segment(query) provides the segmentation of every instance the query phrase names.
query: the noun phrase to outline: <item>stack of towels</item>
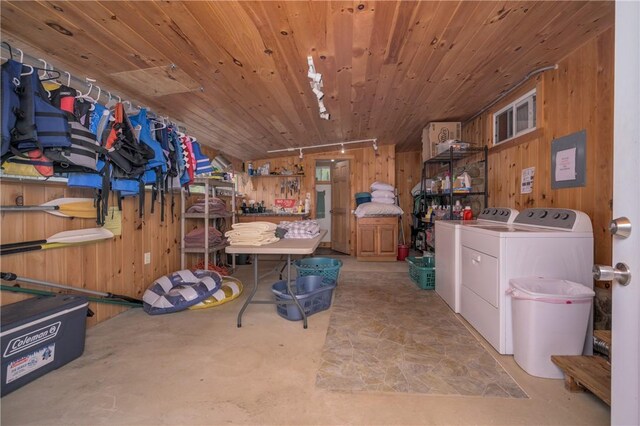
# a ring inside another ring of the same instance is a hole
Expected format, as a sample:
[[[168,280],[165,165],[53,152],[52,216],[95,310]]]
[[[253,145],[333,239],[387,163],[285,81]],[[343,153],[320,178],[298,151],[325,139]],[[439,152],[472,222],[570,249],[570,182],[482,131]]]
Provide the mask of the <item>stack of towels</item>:
[[[237,223],[232,225],[232,230],[225,233],[225,236],[229,239],[230,245],[242,245],[259,246],[268,244],[279,241],[279,238],[274,235],[277,227],[275,224],[267,222],[252,222],[250,223]]]
[[[320,232],[320,228],[318,222],[314,220],[305,220],[303,221],[293,221],[295,222],[282,221],[278,226],[280,232],[285,231],[283,239],[309,239],[317,237]]]
[[[395,197],[395,188],[391,185],[385,183],[375,182],[371,185],[371,195],[372,197],[371,202],[386,204],[396,204]]]
[[[204,228],[195,228],[187,234],[184,238],[186,248],[199,248],[204,247],[205,243],[205,232]],[[221,245],[226,244],[226,239],[220,231],[214,227],[209,227],[208,240],[209,238],[209,247],[212,247]]]
[[[222,216],[229,214],[226,207],[226,203],[222,200],[218,198],[214,197],[209,197],[209,213]],[[205,213],[205,199],[204,197],[197,200],[187,211],[189,213]]]

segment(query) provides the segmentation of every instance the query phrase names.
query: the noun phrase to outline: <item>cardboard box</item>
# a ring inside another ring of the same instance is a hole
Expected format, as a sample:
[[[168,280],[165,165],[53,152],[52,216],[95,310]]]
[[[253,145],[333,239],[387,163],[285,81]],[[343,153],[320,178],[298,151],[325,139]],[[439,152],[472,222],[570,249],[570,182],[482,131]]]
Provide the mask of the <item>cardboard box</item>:
[[[461,122],[431,122],[423,129],[422,138],[422,156],[424,162],[437,154],[436,144],[451,139],[461,139]]]

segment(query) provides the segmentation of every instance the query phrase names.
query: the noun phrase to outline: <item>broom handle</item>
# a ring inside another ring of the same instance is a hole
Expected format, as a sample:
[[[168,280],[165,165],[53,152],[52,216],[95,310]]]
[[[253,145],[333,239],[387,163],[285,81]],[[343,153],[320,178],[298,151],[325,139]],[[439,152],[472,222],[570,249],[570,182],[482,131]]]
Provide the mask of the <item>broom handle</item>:
[[[1,206],[0,211],[10,211],[14,212],[18,211],[49,211],[60,210],[60,207],[57,205],[51,205],[47,206]]]
[[[12,243],[4,244],[0,245],[0,251],[4,252],[5,250],[18,248],[30,246],[35,246],[47,243],[47,240],[33,240],[35,241],[31,241]]]
[[[116,298],[135,303],[142,303],[142,300],[132,298],[128,296],[96,291],[87,289],[68,286],[34,279],[19,277],[13,273],[0,272],[0,279],[7,281],[18,281],[45,286],[48,287],[58,288],[80,292],[108,298]]]

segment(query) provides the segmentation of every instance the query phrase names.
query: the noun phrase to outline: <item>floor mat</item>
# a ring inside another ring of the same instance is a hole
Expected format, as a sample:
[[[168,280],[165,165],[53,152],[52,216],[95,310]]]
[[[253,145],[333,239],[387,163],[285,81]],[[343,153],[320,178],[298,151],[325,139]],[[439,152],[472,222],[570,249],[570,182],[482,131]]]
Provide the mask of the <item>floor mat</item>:
[[[465,327],[434,291],[422,290],[412,283],[406,274],[392,273],[377,273],[373,276],[362,273],[343,271],[335,294],[327,336],[323,350],[321,366],[317,374],[316,387],[324,389],[338,391],[392,392],[515,398],[527,398],[526,394]]]

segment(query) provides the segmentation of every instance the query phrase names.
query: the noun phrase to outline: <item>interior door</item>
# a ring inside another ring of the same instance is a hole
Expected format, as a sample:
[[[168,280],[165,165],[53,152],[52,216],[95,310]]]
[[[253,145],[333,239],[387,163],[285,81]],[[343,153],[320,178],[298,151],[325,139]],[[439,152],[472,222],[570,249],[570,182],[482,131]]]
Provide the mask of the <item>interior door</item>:
[[[612,391],[611,420],[613,425],[640,425],[640,274],[637,270],[640,266],[640,198],[638,192],[640,153],[640,41],[640,2],[617,1],[615,17],[614,126],[614,171],[613,218],[627,217],[634,228],[628,237],[613,234],[613,265],[623,261],[634,274],[626,286],[613,281],[612,288]]]
[[[350,176],[349,160],[334,162],[333,169],[331,175],[331,183],[332,187],[331,192],[331,219],[332,223],[331,234],[331,248],[336,251],[348,254],[350,253]]]

